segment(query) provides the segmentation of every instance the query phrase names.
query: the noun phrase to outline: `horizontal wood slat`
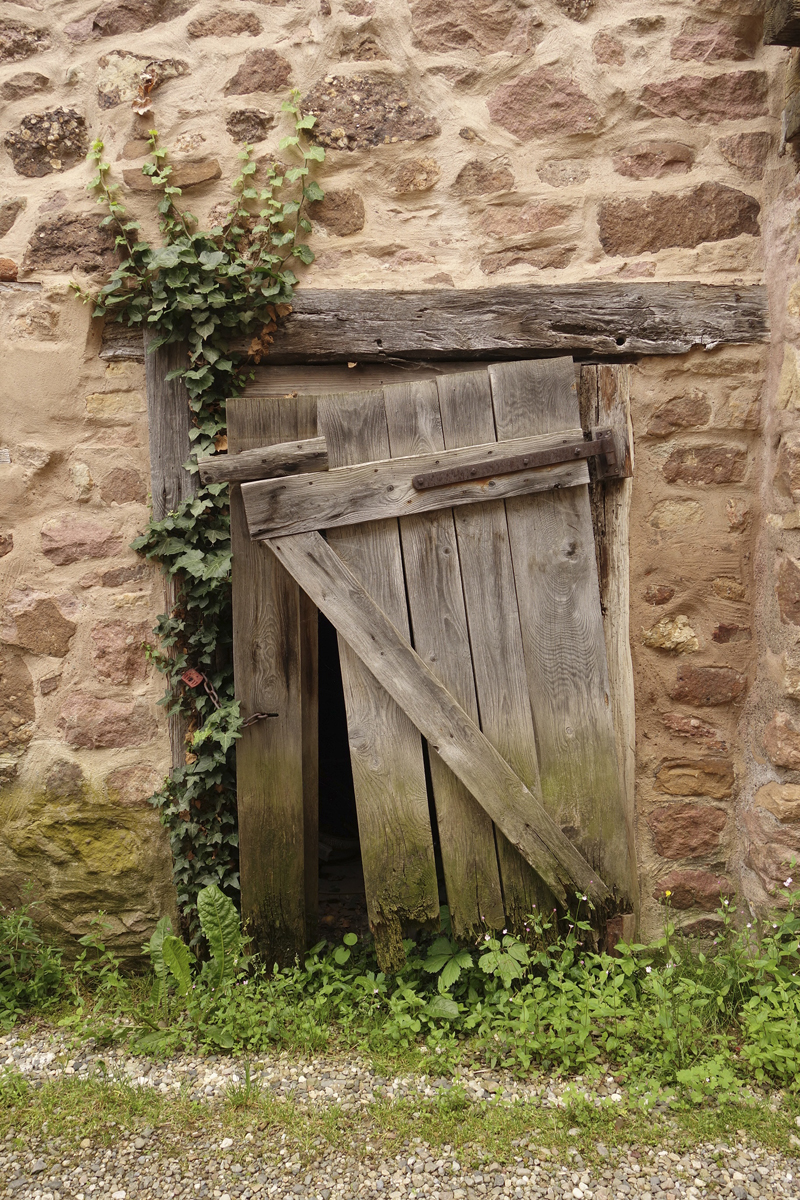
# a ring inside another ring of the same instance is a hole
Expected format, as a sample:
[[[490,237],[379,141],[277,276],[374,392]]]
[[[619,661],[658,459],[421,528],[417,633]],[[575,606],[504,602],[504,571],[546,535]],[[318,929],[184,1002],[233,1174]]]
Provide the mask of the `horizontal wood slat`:
[[[522,438],[338,468],[326,472],[242,484],[242,491],[251,537],[261,539],[433,511],[493,499],[588,484],[588,468],[584,460],[520,471],[512,474],[416,491],[411,483],[414,476],[428,470],[473,464],[552,448],[582,440],[582,431],[578,427],[542,437]]]
[[[570,904],[576,891],[585,893],[604,910],[617,906],[607,887],[517,775],[379,607],[352,572],[318,532],[269,540],[267,544],[383,687],[409,717],[437,753],[475,797],[513,845],[537,871],[562,903]]]
[[[328,452],[325,437],[316,437],[300,441],[262,447],[237,453],[222,454],[200,459],[198,463],[201,482],[206,485],[221,482],[239,483],[261,479],[286,477],[305,472],[324,471],[328,470]]]
[[[762,285],[717,285],[682,282],[631,284],[599,282],[543,287],[522,285],[466,291],[455,289],[403,292],[356,289],[299,289],[292,314],[278,327],[269,362],[326,362],[485,357],[516,358],[545,353],[615,356],[635,354],[681,354],[696,346],[766,341],[769,329],[766,290]],[[143,359],[141,335],[107,323],[100,357]],[[247,354],[249,343],[246,339],[231,345]]]

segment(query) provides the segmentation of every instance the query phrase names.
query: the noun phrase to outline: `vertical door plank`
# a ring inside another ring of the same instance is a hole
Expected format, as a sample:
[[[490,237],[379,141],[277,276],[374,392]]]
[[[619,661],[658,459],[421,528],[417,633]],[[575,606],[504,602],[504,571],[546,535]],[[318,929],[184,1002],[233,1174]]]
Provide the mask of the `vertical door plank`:
[[[237,785],[243,918],[267,964],[289,964],[313,936],[317,921],[317,837],[316,610],[268,548],[249,539],[239,486],[231,487],[233,579],[234,672],[236,692],[244,718],[256,712],[274,712],[278,715],[246,728],[237,746]],[[228,403],[228,442],[231,452],[316,434],[315,403],[239,398]]]
[[[481,729],[532,792],[538,794],[539,782],[534,730],[525,671],[516,594],[503,501],[490,501],[453,510],[460,559]],[[439,377],[437,385],[446,449],[496,440],[489,383],[485,371]],[[507,920],[513,928],[521,928],[528,913],[543,905],[552,906],[551,894],[526,861],[497,829],[497,848]]]
[[[398,970],[405,960],[402,945],[404,925],[409,922],[428,924],[438,919],[438,893],[421,736],[407,715],[399,708],[340,636],[339,646],[368,911],[381,969]],[[331,530],[327,540],[403,635],[409,637],[402,558],[397,520],[390,520]],[[369,390],[354,394],[319,397],[319,431],[326,437],[331,468],[389,457],[389,444],[382,390]]]
[[[414,648],[476,723],[478,715],[456,537],[452,509],[402,518],[399,522]],[[430,767],[449,908],[454,931],[458,936],[474,937],[486,927],[502,928],[504,915],[492,820],[434,750],[430,748]],[[444,444],[436,385],[433,381],[385,386],[384,393],[391,454],[395,457],[443,450]]]
[[[633,893],[633,875],[617,759],[588,486],[511,499],[506,505],[528,681],[536,731],[543,802],[568,836],[616,894],[629,902]],[[502,438],[549,432],[579,424],[579,408],[571,358],[499,364],[489,368],[497,433]]]
[[[633,437],[630,415],[630,367],[623,364],[603,364],[594,366],[584,365],[580,372],[579,397],[583,429],[606,426],[627,431],[627,438],[621,439],[626,451],[626,479],[597,479],[590,460],[590,496],[614,727],[625,814],[630,859],[635,865],[635,716],[633,670],[630,646],[629,611],[629,523],[633,468]],[[618,918],[621,935],[628,941],[635,936],[635,921],[633,917]],[[638,881],[635,869],[632,873],[632,904],[638,913]]]

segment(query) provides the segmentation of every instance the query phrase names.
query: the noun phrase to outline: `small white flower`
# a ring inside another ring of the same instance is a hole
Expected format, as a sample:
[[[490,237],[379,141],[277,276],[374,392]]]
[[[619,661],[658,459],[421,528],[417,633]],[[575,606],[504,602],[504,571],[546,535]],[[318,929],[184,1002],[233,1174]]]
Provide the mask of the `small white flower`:
[[[652,967],[651,966],[647,966],[646,969],[646,973],[651,973],[652,969]]]
[[[489,941],[490,940],[490,936],[491,935],[487,934],[485,936],[485,941]]]
[[[747,923],[747,929],[751,929],[752,928],[752,924],[751,923]]]
[[[508,931],[507,930],[505,927],[502,931],[503,935],[506,935]]]
[[[788,877],[784,882],[784,887],[788,887],[787,888],[791,885],[793,881],[791,877]]]

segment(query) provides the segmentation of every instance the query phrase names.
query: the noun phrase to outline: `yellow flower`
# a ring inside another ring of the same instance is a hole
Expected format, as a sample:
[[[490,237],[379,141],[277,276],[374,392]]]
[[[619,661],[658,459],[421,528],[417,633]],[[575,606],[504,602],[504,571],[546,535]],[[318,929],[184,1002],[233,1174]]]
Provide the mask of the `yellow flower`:
[[[665,895],[667,898],[671,897],[672,893],[670,890],[666,890]]]

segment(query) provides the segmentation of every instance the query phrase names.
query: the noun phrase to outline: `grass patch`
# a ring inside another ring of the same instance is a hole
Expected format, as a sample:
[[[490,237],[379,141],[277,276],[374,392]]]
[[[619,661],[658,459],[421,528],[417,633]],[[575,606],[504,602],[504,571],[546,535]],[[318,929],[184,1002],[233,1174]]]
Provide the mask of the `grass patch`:
[[[200,1103],[182,1095],[166,1096],[151,1089],[97,1075],[87,1080],[60,1078],[35,1087],[16,1075],[0,1076],[0,1141],[12,1132],[15,1144],[29,1146],[43,1140],[67,1150],[88,1138],[93,1148],[107,1147],[144,1129],[156,1131],[147,1148],[167,1157],[181,1158],[199,1137],[216,1144],[226,1137],[234,1139],[234,1149],[250,1132],[253,1152],[277,1158],[277,1147],[309,1161],[332,1149],[362,1160],[394,1156],[423,1139],[434,1151],[451,1150],[465,1166],[512,1163],[523,1148],[538,1156],[541,1151],[556,1162],[566,1161],[577,1152],[586,1164],[599,1166],[604,1160],[597,1145],[612,1155],[633,1148],[643,1151],[664,1147],[681,1154],[705,1143],[741,1143],[787,1153],[800,1106],[792,1099],[774,1108],[764,1101],[734,1102],[719,1106],[654,1113],[635,1101],[597,1106],[576,1095],[564,1108],[545,1108],[538,1102],[499,1103],[471,1102],[458,1089],[433,1098],[404,1098],[395,1102],[377,1101],[351,1113],[336,1105],[308,1108],[267,1094],[253,1093],[246,1105],[229,1099],[215,1104]]]

